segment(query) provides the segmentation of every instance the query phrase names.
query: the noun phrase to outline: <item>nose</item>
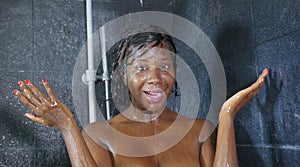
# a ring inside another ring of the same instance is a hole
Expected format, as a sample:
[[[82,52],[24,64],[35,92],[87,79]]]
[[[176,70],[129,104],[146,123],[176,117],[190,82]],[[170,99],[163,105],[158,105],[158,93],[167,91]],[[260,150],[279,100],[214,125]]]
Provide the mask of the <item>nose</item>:
[[[150,70],[149,70],[148,74],[147,79],[148,84],[161,84],[163,80],[163,76],[162,71],[158,68],[154,68]]]

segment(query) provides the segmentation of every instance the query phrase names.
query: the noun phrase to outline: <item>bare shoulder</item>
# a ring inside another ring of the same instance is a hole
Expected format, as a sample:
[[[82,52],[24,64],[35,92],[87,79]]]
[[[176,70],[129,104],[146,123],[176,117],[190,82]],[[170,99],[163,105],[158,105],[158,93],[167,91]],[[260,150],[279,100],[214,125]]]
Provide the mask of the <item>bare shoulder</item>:
[[[82,131],[82,134],[86,141],[93,141],[99,144],[103,144],[102,140],[103,138],[103,134],[105,134],[107,125],[109,123],[105,122],[96,122],[89,124],[84,127]]]
[[[93,122],[95,123],[91,123],[87,125],[83,128],[82,132],[88,133],[92,133],[98,131],[102,129],[105,129],[105,127],[107,123],[108,122]]]
[[[210,121],[205,119],[197,118],[194,123],[193,130],[196,134],[197,132],[199,142],[202,143],[206,141],[208,139],[214,137],[215,133],[216,125],[215,125]]]
[[[97,141],[98,144],[106,145],[109,138],[112,138],[113,132],[115,131],[112,125],[115,124],[119,124],[117,123],[122,122],[122,117],[116,116],[109,120],[110,121],[95,122],[87,125],[83,128],[82,133],[84,137],[85,138],[89,138],[93,140],[93,141]]]
[[[199,118],[198,117],[195,121],[195,125],[203,127],[201,126],[205,126],[207,128],[217,127],[210,121],[205,119]]]

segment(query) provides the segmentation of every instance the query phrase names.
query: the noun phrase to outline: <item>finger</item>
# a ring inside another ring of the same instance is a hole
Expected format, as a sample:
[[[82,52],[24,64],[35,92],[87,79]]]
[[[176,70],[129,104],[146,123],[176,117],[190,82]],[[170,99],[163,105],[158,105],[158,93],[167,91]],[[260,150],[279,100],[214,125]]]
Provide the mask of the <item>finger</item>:
[[[256,95],[260,90],[263,86],[266,79],[266,76],[269,74],[268,69],[265,69],[264,71],[257,80],[257,81],[253,83],[250,87],[247,88],[243,91],[249,92],[251,94],[252,91],[252,94]]]
[[[231,106],[229,107],[233,110],[238,111],[253,99],[253,98],[256,94],[255,92],[245,93],[245,91],[240,91],[234,98],[233,104],[237,104],[236,105],[235,107]]]
[[[268,68],[266,68],[261,72],[260,77],[262,78],[266,78],[270,73],[270,69]]]
[[[17,95],[17,96],[22,103],[28,108],[32,110],[36,113],[40,115],[42,114],[42,110],[41,112],[38,107],[29,100],[26,98],[27,97],[23,95],[22,92],[18,91],[19,90],[14,90],[14,94]]]
[[[250,99],[254,97],[261,89],[263,85],[264,80],[263,82],[256,82],[249,87],[241,91],[242,92],[240,93],[244,95],[240,95],[246,98],[249,97]]]
[[[44,78],[42,81],[47,92],[49,96],[51,101],[51,105],[57,105],[57,97],[54,92],[50,85],[49,84]]]
[[[51,103],[47,97],[33,84],[28,80],[25,80],[26,85],[30,88],[35,95],[41,102],[45,104],[50,105]]]
[[[23,91],[22,94],[32,103],[37,106],[40,106],[41,105],[41,101],[37,98],[35,96],[31,91],[22,81],[18,81],[18,84]]]
[[[263,82],[255,83],[250,87],[244,90],[240,91],[241,92],[237,94],[240,100],[239,104],[241,104],[237,107],[243,106],[253,99],[259,92],[261,89],[263,85],[264,80]]]
[[[270,74],[270,69],[269,68],[265,68],[261,74],[260,75],[258,79],[259,80],[265,80],[266,76]]]
[[[249,87],[245,89],[245,91],[250,92],[258,92],[255,94],[257,94],[264,84],[264,83],[266,79],[266,77],[270,72],[271,71],[267,68],[266,67],[260,75],[256,82],[255,82]]]
[[[50,125],[46,123],[42,118],[31,113],[26,113],[25,116],[31,120],[40,124],[47,126],[48,126]]]
[[[254,96],[260,91],[264,84],[265,80],[257,82],[255,82],[250,88],[249,86],[249,90],[245,90],[248,91],[250,95]]]

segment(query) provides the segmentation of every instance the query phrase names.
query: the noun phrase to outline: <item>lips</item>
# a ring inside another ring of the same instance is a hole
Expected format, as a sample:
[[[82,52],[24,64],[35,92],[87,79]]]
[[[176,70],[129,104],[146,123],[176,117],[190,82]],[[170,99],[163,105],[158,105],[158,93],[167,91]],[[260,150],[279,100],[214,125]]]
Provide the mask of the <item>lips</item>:
[[[154,90],[150,91],[144,91],[146,98],[152,103],[157,103],[161,101],[162,101],[164,94],[164,92],[159,90]]]

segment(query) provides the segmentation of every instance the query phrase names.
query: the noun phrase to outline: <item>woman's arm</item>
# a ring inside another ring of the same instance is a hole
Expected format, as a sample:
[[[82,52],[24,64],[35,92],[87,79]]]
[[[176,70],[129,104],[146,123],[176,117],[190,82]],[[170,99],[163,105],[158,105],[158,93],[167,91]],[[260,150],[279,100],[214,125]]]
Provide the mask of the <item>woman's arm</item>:
[[[88,125],[82,130],[82,134],[85,141],[97,165],[97,166],[106,167],[111,167],[113,166],[112,161],[112,156],[110,152],[108,150],[104,143],[102,143],[101,136],[98,132],[102,130],[104,125],[99,122],[97,122]]]
[[[24,115],[33,121],[41,124],[47,126],[52,126],[58,128],[62,133],[67,149],[71,163],[73,167],[92,167],[96,166],[95,160],[93,158],[91,154],[76,122],[72,114],[62,102],[57,98],[55,94],[46,80],[42,80],[49,97],[47,97],[28,80],[25,80],[25,84],[21,81],[17,82],[22,90],[14,90],[14,92],[18,97],[29,109],[33,110],[35,114],[27,113]]]
[[[265,78],[269,73],[269,69],[265,69],[259,77],[256,82],[249,87],[239,92],[229,99],[224,103],[220,112],[218,130],[217,137],[216,154],[214,160],[214,166],[219,167],[228,167],[226,166],[234,167],[238,167],[238,161],[236,149],[236,144],[234,128],[234,118],[237,112],[250,101],[251,101],[254,96],[258,93],[264,84]]]

